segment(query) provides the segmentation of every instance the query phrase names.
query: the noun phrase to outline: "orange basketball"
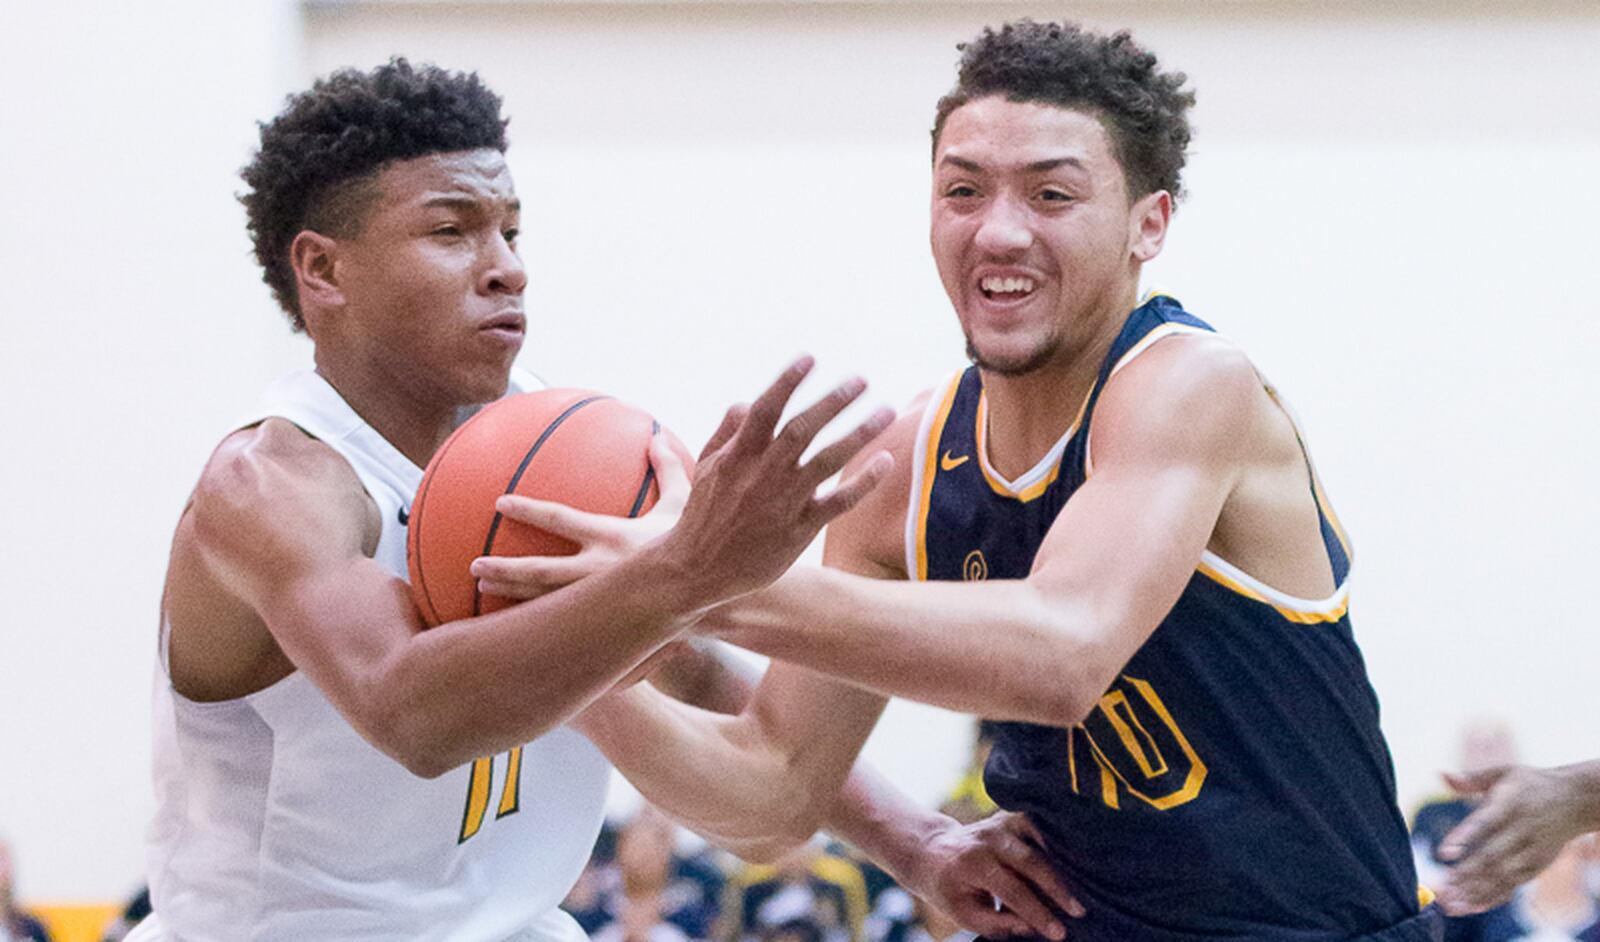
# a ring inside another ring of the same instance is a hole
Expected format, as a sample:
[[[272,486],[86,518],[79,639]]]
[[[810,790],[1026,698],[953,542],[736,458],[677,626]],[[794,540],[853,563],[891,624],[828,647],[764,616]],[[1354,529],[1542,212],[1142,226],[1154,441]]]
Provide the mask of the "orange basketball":
[[[513,494],[559,502],[585,511],[631,517],[644,513],[655,503],[659,491],[648,458],[648,443],[658,425],[649,414],[596,392],[573,389],[552,389],[516,395],[491,403],[456,430],[438,450],[425,472],[409,515],[408,560],[412,595],[428,626],[499,610],[515,601],[480,593],[468,566],[479,556],[571,555],[578,547],[565,539],[500,515],[493,506],[500,495]],[[671,437],[672,447],[689,463],[690,457],[679,441]]]

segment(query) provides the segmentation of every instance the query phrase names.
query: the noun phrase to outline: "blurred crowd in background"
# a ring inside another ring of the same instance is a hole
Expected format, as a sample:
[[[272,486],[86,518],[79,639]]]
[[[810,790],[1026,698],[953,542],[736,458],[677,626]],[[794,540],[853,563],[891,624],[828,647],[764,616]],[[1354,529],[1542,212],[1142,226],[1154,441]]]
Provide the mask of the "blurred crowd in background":
[[[888,874],[843,845],[816,839],[768,865],[749,865],[704,843],[646,803],[624,820],[607,821],[588,864],[563,905],[596,942],[971,942],[971,935],[897,886]],[[1508,904],[1481,914],[1447,921],[1446,942],[1600,942],[1600,835],[1587,835],[1571,842],[1555,862],[1519,890]],[[1470,800],[1443,794],[1417,807],[1410,821],[1420,883],[1436,882],[1444,867],[1436,857],[1440,842],[1473,808]],[[0,942],[81,942],[57,935],[13,898],[14,863],[10,848],[0,840]],[[989,749],[988,725],[979,722],[969,766],[951,790],[941,810],[962,822],[972,822],[998,810],[983,789],[981,771]],[[1518,757],[1509,729],[1487,722],[1467,729],[1462,736],[1460,768],[1464,771],[1514,764]],[[149,895],[141,889],[100,936],[101,942],[118,942],[149,910]]]

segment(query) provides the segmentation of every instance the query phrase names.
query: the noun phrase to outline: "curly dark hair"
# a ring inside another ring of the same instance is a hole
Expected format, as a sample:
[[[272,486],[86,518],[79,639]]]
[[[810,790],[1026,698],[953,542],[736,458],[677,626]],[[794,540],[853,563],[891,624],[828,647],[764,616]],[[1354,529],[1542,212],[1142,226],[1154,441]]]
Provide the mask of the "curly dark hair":
[[[288,252],[295,235],[307,229],[336,237],[349,237],[359,232],[378,172],[389,162],[434,154],[490,148],[504,152],[507,144],[500,97],[484,85],[475,73],[452,72],[430,65],[415,66],[398,57],[367,72],[347,68],[317,80],[309,90],[289,97],[285,109],[273,120],[260,124],[260,148],[240,174],[250,190],[238,197],[247,210],[248,228],[264,278],[297,332],[305,328]]]
[[[1070,23],[1042,23],[1025,19],[986,29],[975,40],[956,46],[962,52],[956,86],[938,102],[932,135],[935,147],[948,116],[965,103],[995,94],[1014,101],[1087,109],[1098,115],[1107,128],[1118,161],[1126,177],[1131,198],[1166,189],[1175,199],[1181,195],[1181,175],[1191,134],[1186,111],[1195,103],[1195,92],[1183,88],[1188,76],[1181,72],[1159,72],[1157,58],[1136,44],[1126,30],[1104,37]]]

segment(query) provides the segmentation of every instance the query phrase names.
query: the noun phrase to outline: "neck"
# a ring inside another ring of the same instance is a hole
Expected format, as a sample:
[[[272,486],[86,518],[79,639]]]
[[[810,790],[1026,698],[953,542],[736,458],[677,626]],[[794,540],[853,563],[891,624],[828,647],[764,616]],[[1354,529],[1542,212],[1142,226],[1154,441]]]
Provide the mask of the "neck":
[[[319,349],[315,357],[316,372],[328,382],[358,416],[407,458],[419,467],[426,467],[435,452],[454,429],[459,411],[458,405],[419,395],[417,391],[397,377],[389,376],[373,364],[335,363]]]
[[[993,468],[1006,478],[1015,478],[1037,464],[1077,418],[1098,377],[1100,367],[1134,305],[1131,300],[1108,310],[1081,336],[1068,335],[1056,357],[1039,368],[1020,375],[1002,375],[982,370],[986,410],[986,457]]]

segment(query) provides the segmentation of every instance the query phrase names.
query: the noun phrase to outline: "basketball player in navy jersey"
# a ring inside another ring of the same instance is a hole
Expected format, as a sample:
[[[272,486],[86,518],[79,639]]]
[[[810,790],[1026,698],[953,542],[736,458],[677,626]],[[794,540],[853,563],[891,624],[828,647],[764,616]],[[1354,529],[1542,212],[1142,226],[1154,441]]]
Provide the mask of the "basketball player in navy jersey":
[[[1048,856],[1088,911],[1070,933],[1083,942],[1238,940],[1427,940],[1438,932],[1436,911],[1423,908],[1378,710],[1348,618],[1349,549],[1288,410],[1242,352],[1170,297],[1139,298],[1140,269],[1161,251],[1180,189],[1193,93],[1125,33],[1105,37],[1070,26],[1017,21],[964,45],[958,83],[936,108],[930,241],[940,275],[966,336],[971,366],[934,388],[919,413],[899,419],[877,444],[896,458],[890,480],[829,527],[824,570],[795,570],[768,589],[714,611],[697,629],[873,689],[999,720],[985,779],[990,796],[1042,830]],[[489,584],[530,594],[578,574],[557,560],[484,563]],[[525,516],[576,533],[619,527],[543,505],[522,505]]]
[[[154,744],[158,807],[148,854],[154,913],[129,938],[501,940],[579,942],[582,930],[556,908],[582,867],[598,830],[611,759],[654,801],[730,848],[762,857],[810,836],[877,715],[878,697],[785,665],[770,671],[739,717],[712,716],[639,685],[607,694],[711,605],[758,588],[784,571],[822,525],[869,492],[890,464],[881,454],[824,497],[815,488],[887,426],[883,411],[804,461],[801,453],[864,387],[847,381],[780,428],[779,417],[810,365],[795,363],[747,409],[732,410],[698,468],[698,485],[660,539],[604,574],[519,606],[425,631],[405,584],[407,511],[423,468],[465,411],[521,386],[511,367],[523,341],[525,271],[515,246],[522,213],[507,166],[500,100],[475,77],[397,61],[367,73],[343,71],[318,82],[262,128],[261,150],[245,173],[250,227],[268,282],[295,327],[311,336],[316,370],[286,376],[215,450],[177,526],[162,604]],[[858,778],[862,829],[908,829],[918,859],[956,865],[963,877],[934,884],[972,894],[985,885],[1036,920],[979,912],[975,927],[1049,929],[1050,916],[1016,875],[998,884],[989,873],[1038,865],[1011,832],[955,831]],[[684,470],[658,440],[652,459],[680,479]]]

